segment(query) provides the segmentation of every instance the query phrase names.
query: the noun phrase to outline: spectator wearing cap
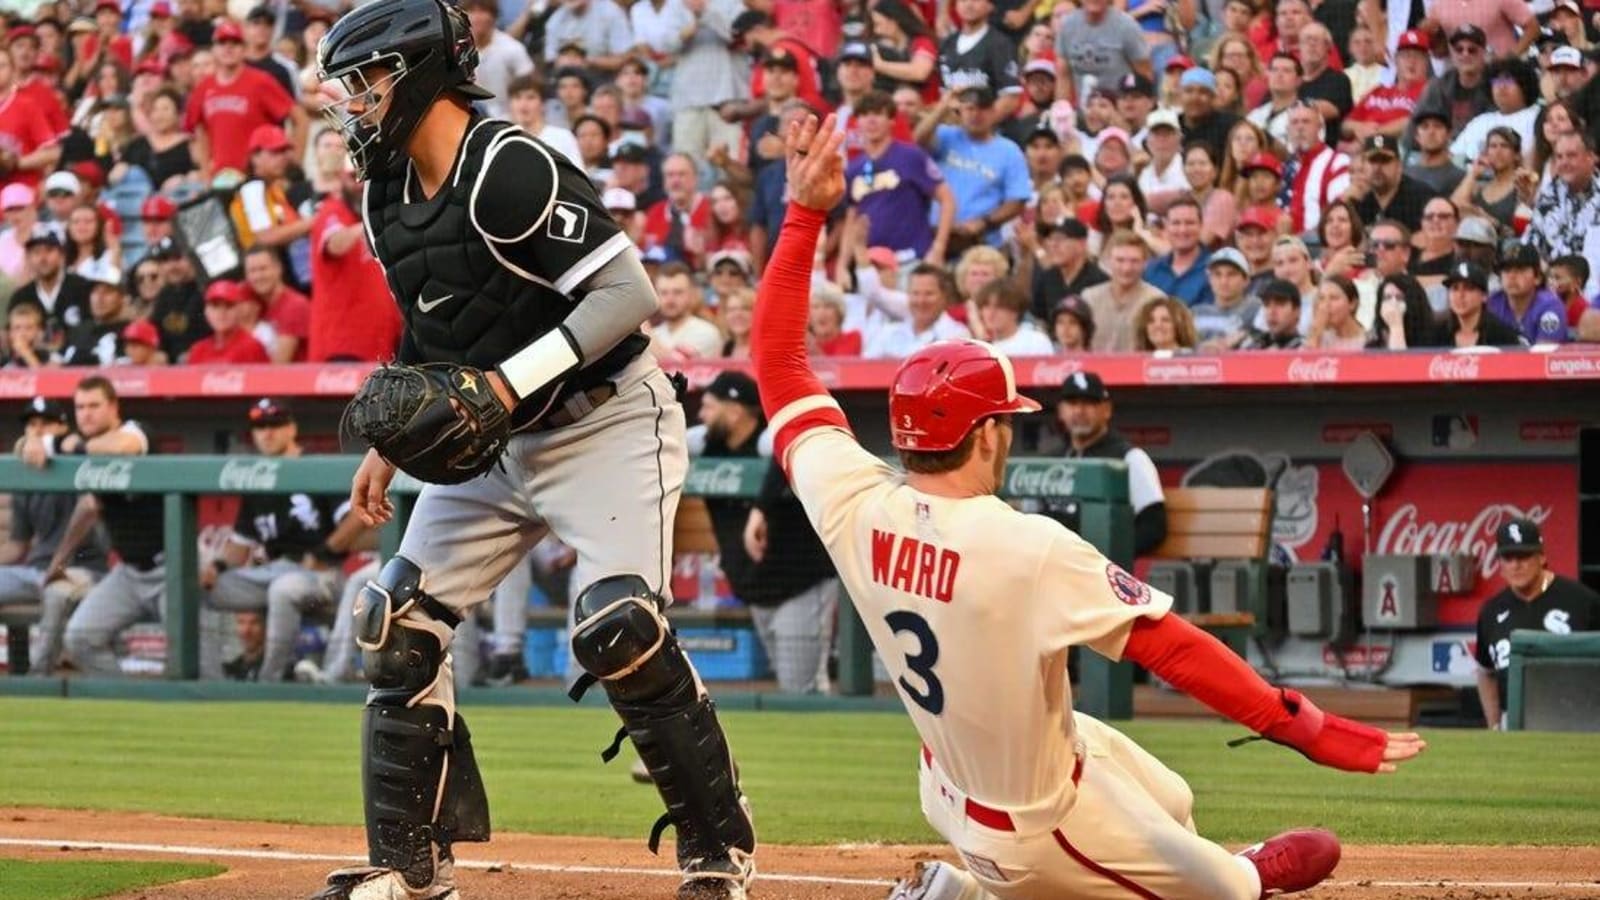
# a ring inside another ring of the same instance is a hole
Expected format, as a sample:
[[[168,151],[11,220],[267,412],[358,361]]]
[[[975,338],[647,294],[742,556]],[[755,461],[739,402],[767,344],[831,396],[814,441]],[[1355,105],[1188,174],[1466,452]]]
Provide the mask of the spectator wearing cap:
[[[1288,146],[1291,156],[1285,161],[1284,173],[1292,233],[1297,234],[1316,230],[1323,210],[1332,202],[1347,194],[1350,182],[1350,158],[1323,142],[1324,121],[1315,108],[1304,104],[1291,107],[1288,118]]]
[[[746,292],[753,289],[753,266],[750,255],[745,250],[734,249],[717,251],[710,254],[707,263],[707,279],[709,291],[709,305],[721,311],[724,299],[741,292]]]
[[[1162,109],[1154,112],[1147,118],[1143,148],[1150,158],[1137,175],[1138,185],[1145,198],[1149,210],[1159,215],[1164,214],[1169,204],[1187,192],[1188,184],[1180,152],[1182,137],[1177,114],[1170,110]]]
[[[310,228],[311,262],[311,303],[304,357],[311,362],[348,361],[378,361],[392,358],[399,343],[403,323],[383,273],[366,240],[363,223],[359,213],[362,187],[350,167],[342,171],[339,191],[325,195],[318,206]]]
[[[1138,21],[1108,0],[1084,0],[1080,7],[1067,15],[1057,26],[1055,44],[1058,78],[1058,96],[1071,100],[1084,95],[1095,85],[1118,86],[1129,74],[1137,74],[1148,80],[1154,77],[1151,52]]]
[[[1205,143],[1212,151],[1214,159],[1221,159],[1225,151],[1229,132],[1239,120],[1237,115],[1217,109],[1217,75],[1207,68],[1196,67],[1186,70],[1179,80],[1181,117],[1180,122],[1185,146],[1195,142]]]
[[[1197,341],[1202,348],[1231,349],[1243,338],[1261,310],[1260,301],[1248,293],[1250,278],[1249,264],[1241,252],[1233,247],[1224,247],[1210,256],[1205,268],[1210,298],[1191,307]]]
[[[1414,128],[1411,161],[1404,169],[1405,174],[1440,193],[1454,192],[1469,174],[1454,161],[1448,149],[1451,139],[1449,114],[1443,110],[1421,107],[1416,109],[1410,121]],[[1510,173],[1514,174],[1516,160],[1521,157],[1513,153]]]
[[[156,190],[168,190],[190,176],[197,168],[191,149],[191,137],[183,128],[183,98],[175,89],[168,87],[159,90],[149,97],[145,105],[146,128],[123,148],[122,162],[143,170]]]
[[[1054,305],[1049,318],[1052,340],[1057,351],[1063,353],[1085,353],[1091,350],[1094,333],[1093,311],[1079,295],[1069,295],[1062,298]]]
[[[293,97],[299,97],[297,71],[293,62],[274,51],[274,38],[278,25],[278,12],[272,4],[260,4],[249,9],[244,18],[241,30],[243,34],[245,64],[259,70],[273,78],[286,93]]]
[[[1246,292],[1252,296],[1258,296],[1258,290],[1272,275],[1271,261],[1273,244],[1280,232],[1280,225],[1283,220],[1275,208],[1246,208],[1241,214],[1234,233],[1234,243],[1247,263],[1250,282]]]
[[[1560,135],[1555,141],[1552,162],[1553,175],[1532,200],[1532,218],[1522,236],[1523,242],[1529,244],[1544,258],[1575,254],[1591,259],[1600,259],[1600,194],[1596,190],[1595,172],[1596,154],[1591,138],[1582,132]],[[1518,175],[1519,196],[1525,199],[1537,177],[1530,172],[1531,179]],[[1598,288],[1592,275],[1586,293],[1594,293]]]
[[[903,358],[920,348],[936,341],[965,339],[971,337],[969,330],[949,315],[948,309],[960,302],[954,281],[945,268],[922,262],[913,269],[907,279],[907,316],[903,319],[886,324],[867,336],[864,356],[868,358]]]
[[[1286,52],[1280,52],[1270,59],[1267,66],[1268,97],[1265,102],[1250,111],[1245,117],[1279,144],[1288,144],[1288,111],[1300,98],[1299,92],[1303,77],[1303,69],[1298,57]]]
[[[983,86],[960,91],[960,126],[937,123],[949,102],[949,94],[917,125],[917,137],[943,169],[953,197],[954,220],[948,252],[952,254],[978,243],[1000,245],[1000,228],[1020,214],[1034,193],[1025,157],[1017,145],[995,133],[999,113],[994,92]],[[987,6],[989,0],[975,0]]]
[[[17,25],[9,30],[9,48],[15,71],[14,77],[19,96],[26,96],[45,117],[50,132],[58,135],[65,134],[71,126],[66,107],[53,80],[42,73],[36,71],[40,49],[40,39],[35,26]]]
[[[1585,65],[1582,52],[1575,47],[1559,47],[1550,53],[1550,60],[1541,78],[1541,94],[1544,99],[1551,102],[1567,100],[1574,97],[1591,78]]]
[[[855,109],[863,150],[846,168],[847,200],[850,218],[864,217],[867,222],[866,245],[887,247],[910,258],[925,258],[937,265],[943,263],[956,214],[965,211],[940,167],[919,145],[894,139],[891,128],[895,112],[892,100],[885,92],[873,90],[860,98]],[[931,214],[936,203],[938,207],[937,218]]]
[[[58,359],[61,364],[71,366],[111,366],[122,354],[120,343],[122,330],[129,320],[126,289],[120,270],[107,267],[95,271],[92,277],[89,305],[90,316],[68,331]]]
[[[1167,211],[1164,236],[1170,251],[1150,261],[1144,272],[1144,280],[1166,294],[1177,298],[1187,306],[1209,303],[1212,298],[1206,272],[1209,252],[1201,243],[1201,207],[1193,197],[1186,194],[1174,201]]]
[[[8,98],[0,108],[0,188],[12,184],[21,184],[36,188],[43,174],[54,168],[61,156],[60,133],[51,129],[49,114],[32,100],[31,94],[17,90],[18,75],[9,53],[0,53],[0,95]]]
[[[1490,294],[1487,301],[1488,314],[1519,331],[1528,344],[1548,344],[1565,343],[1568,339],[1566,308],[1556,293],[1545,287],[1540,257],[1534,249],[1524,244],[1518,244],[1507,249],[1501,258],[1499,266],[1501,289]]]
[[[1319,22],[1311,22],[1300,29],[1298,40],[1298,53],[1303,69],[1303,78],[1299,93],[1301,99],[1311,102],[1323,118],[1326,127],[1325,134],[1337,137],[1341,132],[1342,119],[1352,110],[1354,102],[1350,79],[1344,72],[1334,68],[1330,62],[1337,54],[1332,36],[1327,27]]]
[[[630,141],[621,145],[612,156],[612,176],[608,186],[626,190],[633,195],[635,208],[640,211],[648,210],[666,198],[661,185],[656,183],[655,173],[657,160],[653,148],[646,148]]]
[[[44,310],[36,303],[12,301],[6,315],[6,342],[5,353],[0,358],[0,365],[9,368],[39,369],[50,363],[52,355]]]
[[[840,102],[836,109],[837,126],[846,134],[844,146],[847,161],[852,161],[860,155],[863,143],[856,106],[873,88],[875,80],[871,63],[872,53],[869,45],[859,41],[850,41],[841,46],[836,72],[840,97]],[[892,126],[894,140],[919,143],[910,122],[900,115],[897,107]],[[920,121],[925,121],[936,107],[941,118],[946,107],[939,106],[926,109]]]
[[[1297,349],[1304,345],[1299,325],[1302,317],[1302,291],[1293,283],[1281,278],[1274,278],[1261,289],[1260,297],[1263,325],[1251,328],[1237,347],[1242,350],[1278,350]]]
[[[239,305],[246,300],[240,283],[229,280],[219,280],[211,283],[205,291],[205,319],[211,330],[211,335],[193,344],[189,349],[187,362],[191,364],[224,363],[242,364],[269,363],[271,359],[265,348],[249,330],[240,327]]]
[[[224,19],[213,31],[214,73],[200,80],[189,97],[185,110],[184,128],[193,135],[191,150],[204,178],[226,168],[245,172],[257,147],[253,146],[260,126],[279,126],[287,119],[290,123],[288,142],[294,159],[302,156],[308,123],[307,113],[275,79],[260,70],[244,65],[243,31],[237,23]]]
[[[146,254],[150,248],[160,241],[174,236],[173,220],[177,212],[177,205],[167,196],[160,194],[151,194],[141,203],[140,212],[143,244],[139,256],[133,259],[135,263]]]
[[[45,310],[47,331],[52,335],[59,335],[87,320],[90,290],[90,282],[67,269],[62,228],[57,224],[38,223],[34,228],[25,246],[28,267],[34,274],[34,280],[24,284],[13,293],[10,303],[34,303]]]
[[[704,159],[710,147],[719,144],[731,150],[740,146],[743,134],[738,122],[725,120],[720,112],[725,103],[748,98],[747,59],[735,45],[732,27],[743,8],[739,0],[682,0],[692,17],[678,34],[679,46],[667,49],[678,56],[669,96],[673,112],[673,150],[692,159]]]
[[[1427,85],[1416,104],[1418,109],[1441,110],[1449,115],[1448,132],[1457,134],[1477,115],[1493,108],[1490,87],[1485,75],[1487,64],[1486,53],[1487,39],[1482,28],[1468,24],[1449,31],[1450,65]],[[1404,142],[1409,145],[1415,143],[1409,133]]]
[[[1394,138],[1381,134],[1372,134],[1362,142],[1365,177],[1352,179],[1348,196],[1356,200],[1355,210],[1364,222],[1390,219],[1400,222],[1414,232],[1421,229],[1423,208],[1438,193],[1425,184],[1404,174],[1401,166],[1399,144]]]
[[[1036,120],[1034,128],[1021,140],[1016,142],[1023,148],[1028,167],[1030,179],[1034,187],[1036,200],[1039,192],[1045,188],[1059,183],[1061,164],[1065,155],[1061,139],[1047,120]]]
[[[1486,601],[1480,609],[1477,620],[1475,658],[1479,666],[1477,677],[1478,693],[1489,730],[1505,730],[1506,724],[1503,714],[1507,704],[1512,634],[1519,629],[1561,634],[1600,630],[1600,595],[1582,583],[1555,573],[1549,567],[1540,524],[1526,517],[1507,521],[1496,530],[1495,544],[1499,573],[1505,584],[1504,589]]]
[[[1078,219],[1066,219],[1052,225],[1042,226],[1044,233],[1042,240],[1045,264],[1035,271],[1032,287],[1032,310],[1039,319],[1046,320],[1059,299],[1068,296],[1078,296],[1088,289],[1108,282],[1108,276],[1088,254],[1088,228]]]
[[[1443,30],[1454,38],[1470,28],[1475,31],[1481,44],[1494,59],[1520,58],[1532,48],[1540,30],[1539,22],[1530,6],[1522,0],[1500,0],[1493,3],[1454,3],[1436,2],[1429,4],[1429,17]]]
[[[741,120],[761,111],[770,111],[771,107],[761,99],[769,90],[768,81],[775,73],[779,79],[789,78],[785,99],[797,96],[821,113],[832,107],[823,94],[816,56],[803,41],[775,25],[771,16],[758,10],[747,10],[736,19],[733,31],[739,45],[751,58],[750,100],[738,114]]]
[[[947,35],[939,46],[939,75],[947,95],[973,88],[985,88],[999,105],[998,114],[1000,120],[1008,119],[1020,107],[1021,98],[1016,47],[1012,39],[997,27],[991,27],[995,6],[993,0],[956,0],[952,3],[958,28]]]
[[[1127,464],[1129,501],[1133,509],[1135,555],[1148,554],[1166,538],[1167,516],[1164,493],[1156,467],[1147,452],[1135,446],[1124,436],[1111,428],[1114,409],[1111,396],[1102,378],[1093,371],[1080,371],[1068,376],[1063,383],[1056,407],[1056,420],[1070,442],[1064,455],[1070,459],[1098,459],[1117,460]],[[1046,507],[1052,516],[1063,517],[1074,528],[1078,523],[1075,503],[1059,507]]]
[[[1377,84],[1356,102],[1350,113],[1343,121],[1343,136],[1361,142],[1373,134],[1381,134],[1398,139],[1402,136],[1432,73],[1430,41],[1421,31],[1409,30],[1400,35],[1394,57],[1394,79],[1391,85]],[[1448,189],[1435,184],[1436,191]],[[1448,135],[1448,117],[1444,121]]]
[[[507,114],[511,121],[562,154],[574,164],[581,164],[581,158],[575,137],[569,129],[553,124],[546,119],[543,83],[532,73],[511,78],[507,85]]]
[[[589,66],[608,73],[615,71],[636,45],[628,15],[614,0],[564,0],[544,24],[544,57],[555,60],[564,44],[573,43],[583,48]],[[499,12],[497,0],[472,0],[481,6],[480,15],[486,22],[473,21],[473,31],[481,56],[498,34],[515,44],[514,39],[495,28]],[[525,68],[519,60],[514,67],[505,71],[504,80],[531,71],[531,59]],[[501,41],[505,48],[502,52],[510,57],[509,44]],[[466,7],[470,17],[474,7],[470,2]],[[526,50],[520,55],[527,60]]]
[[[272,361],[278,364],[307,361],[311,312],[311,301],[303,294],[286,284],[281,260],[276,252],[267,247],[256,247],[246,253],[244,261],[244,280],[239,289],[244,301],[239,308],[239,327],[253,333],[267,350]]]
[[[1110,279],[1105,283],[1085,290],[1082,295],[1092,310],[1096,328],[1094,347],[1095,352],[1132,352],[1134,345],[1133,319],[1137,311],[1145,302],[1166,294],[1142,278],[1149,260],[1149,249],[1145,241],[1132,232],[1120,230],[1110,235],[1100,256]]]
[[[1047,356],[1054,352],[1050,339],[1025,320],[1030,299],[1008,279],[996,279],[979,288],[973,298],[986,340],[1008,357]]]
[[[4,228],[0,232],[0,274],[7,282],[15,283],[26,276],[26,241],[38,219],[36,206],[37,196],[33,189],[23,184],[13,184],[0,189],[0,215],[4,216]]]
[[[750,244],[757,271],[761,271],[768,256],[775,247],[788,206],[786,165],[776,164],[761,167],[755,174],[753,195],[747,218],[751,221]],[[781,112],[778,124],[779,133],[787,133],[787,129],[812,114],[807,105],[793,99]]]
[[[125,325],[120,333],[122,353],[116,363],[136,366],[163,365],[168,361],[160,349],[160,332],[150,321],[143,319],[134,319]]]
[[[1270,152],[1260,152],[1244,161],[1237,172],[1241,180],[1239,193],[1244,213],[1255,213],[1257,217],[1270,217],[1275,224],[1279,222],[1280,196],[1284,187],[1282,162]]]
[[[1509,346],[1527,346],[1518,330],[1487,311],[1486,304],[1489,288],[1488,273],[1474,263],[1461,262],[1444,280],[1448,298],[1448,314],[1439,331],[1438,344],[1449,347]]]
[[[1055,98],[1055,65],[1053,56],[1047,54],[1033,58],[1024,64],[1021,75],[1022,101],[1016,114],[1005,121],[1001,129],[1004,135],[1025,148],[1033,137],[1047,131],[1055,137],[1058,148],[1064,135],[1077,144],[1075,121],[1077,117],[1070,104],[1064,101],[1057,108]],[[1067,127],[1058,134],[1054,127],[1058,122]]]
[[[1123,120],[1134,142],[1141,145],[1146,135],[1146,126],[1148,118],[1157,108],[1156,90],[1150,79],[1141,74],[1133,73],[1124,77],[1116,90],[1116,110]]]
[[[73,608],[107,569],[107,549],[104,531],[97,529],[76,550],[62,573],[51,573],[51,563],[68,530],[79,497],[71,493],[17,492],[9,496],[10,539],[0,547],[0,608],[10,605],[40,604],[40,620],[29,649],[30,675],[54,675],[60,662],[65,627]],[[48,448],[72,432],[68,409],[59,401],[36,396],[22,411],[23,437],[17,441],[17,453],[31,464],[43,466],[48,460]]]
[[[1524,158],[1531,163],[1536,124],[1541,108],[1537,72],[1527,63],[1518,59],[1496,59],[1488,65],[1486,75],[1491,87],[1492,108],[1473,118],[1451,143],[1451,154],[1459,160],[1472,159],[1482,152],[1484,141],[1489,132],[1497,128],[1510,128],[1519,135]]]
[[[753,98],[741,107],[738,117],[753,119],[750,129],[749,144],[750,150],[748,164],[753,173],[771,163],[782,159],[784,154],[784,140],[777,127],[783,108],[796,97],[799,85],[799,59],[786,49],[780,48],[767,53],[759,62],[758,70],[762,75],[761,91],[753,92]]]

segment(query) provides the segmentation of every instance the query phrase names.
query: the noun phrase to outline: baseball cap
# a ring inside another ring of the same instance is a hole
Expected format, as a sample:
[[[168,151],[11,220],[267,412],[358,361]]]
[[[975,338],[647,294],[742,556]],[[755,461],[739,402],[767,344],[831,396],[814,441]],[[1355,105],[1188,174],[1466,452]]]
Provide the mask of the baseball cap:
[[[1480,28],[1469,23],[1464,23],[1451,32],[1448,43],[1452,46],[1461,41],[1466,40],[1477,44],[1481,47],[1487,47],[1487,40],[1485,32]]]
[[[665,247],[659,245],[655,245],[645,249],[641,254],[641,262],[647,264],[654,264],[658,265],[667,263],[669,260],[669,255]]]
[[[265,4],[254,6],[249,10],[245,17],[245,22],[258,22],[272,24],[276,24],[277,17],[273,7]]]
[[[1420,50],[1426,52],[1431,52],[1431,43],[1426,35],[1421,31],[1413,29],[1402,32],[1397,43],[1397,50]]]
[[[1538,271],[1541,267],[1541,260],[1538,251],[1530,245],[1520,243],[1516,243],[1505,249],[1501,254],[1497,268],[1500,272],[1514,268],[1530,268]]]
[[[258,151],[278,151],[291,149],[292,145],[283,129],[279,126],[271,124],[263,124],[256,127],[250,134],[248,142],[249,153],[254,153]]]
[[[1278,178],[1282,179],[1282,163],[1275,155],[1265,152],[1259,152],[1250,158],[1241,168],[1241,174],[1248,176],[1251,172],[1259,170],[1269,171]]]
[[[1179,84],[1181,88],[1198,87],[1208,90],[1214,93],[1218,87],[1215,75],[1212,71],[1206,68],[1190,68],[1181,75]]]
[[[1174,68],[1178,68],[1186,71],[1194,68],[1196,64],[1192,58],[1183,54],[1178,54],[1169,58],[1164,68],[1169,71]]]
[[[726,263],[730,263],[738,267],[744,276],[748,278],[753,275],[753,264],[748,253],[740,250],[723,250],[710,254],[707,263],[707,272],[714,272],[719,265]]]
[[[31,187],[20,183],[13,183],[0,190],[0,210],[7,210],[34,206],[37,200],[37,195]]]
[[[212,38],[214,43],[233,42],[243,42],[243,31],[239,24],[229,19],[225,19],[214,27]]]
[[[897,254],[892,248],[882,245],[869,247],[866,254],[869,264],[876,268],[887,269],[899,269],[899,260]]]
[[[44,185],[44,192],[47,196],[54,192],[64,192],[78,195],[82,187],[78,176],[69,171],[63,171],[52,172],[46,179]]]
[[[220,303],[232,305],[237,303],[244,299],[238,283],[224,278],[213,282],[207,287],[204,296],[205,304]]]
[[[996,96],[993,90],[985,86],[973,86],[962,89],[958,95],[958,99],[963,102],[970,102],[980,107],[987,108],[992,107],[996,101]]]
[[[1368,157],[1379,156],[1389,156],[1398,158],[1399,154],[1398,144],[1393,137],[1379,133],[1375,133],[1368,136],[1362,143],[1363,155]]]
[[[125,344],[130,343],[139,343],[154,347],[158,347],[160,343],[160,334],[155,325],[146,319],[137,319],[128,323],[121,331],[121,336]]]
[[[104,185],[106,173],[104,168],[96,161],[92,160],[83,160],[72,164],[68,167],[72,174],[76,175],[81,185],[90,188],[98,188]]]
[[[1496,530],[1496,556],[1521,555],[1543,552],[1544,548],[1541,531],[1537,523],[1527,518],[1516,518],[1505,523]]]
[[[1412,115],[1413,122],[1417,124],[1427,120],[1436,120],[1444,123],[1448,129],[1452,124],[1452,118],[1450,113],[1439,107],[1418,108]]]
[[[167,73],[167,67],[159,58],[152,56],[138,63],[134,73],[139,74],[151,74],[164,77]]]
[[[1053,76],[1057,73],[1054,60],[1046,57],[1035,57],[1023,66],[1023,73],[1024,77],[1030,74],[1041,73]]]
[[[1059,397],[1060,402],[1076,400],[1087,400],[1097,402],[1109,400],[1110,395],[1102,379],[1097,373],[1087,370],[1072,373],[1064,380]]]
[[[1493,246],[1497,243],[1497,238],[1495,226],[1483,218],[1477,217],[1466,217],[1459,224],[1454,238],[1456,241]]]
[[[1275,208],[1256,206],[1246,209],[1240,216],[1235,230],[1243,230],[1250,227],[1271,231],[1276,230],[1279,219],[1279,214]]]
[[[151,258],[160,261],[176,259],[180,257],[181,253],[177,242],[171,237],[164,237],[153,246],[147,255]]]
[[[1208,270],[1219,265],[1230,265],[1234,267],[1240,272],[1248,276],[1250,272],[1250,268],[1246,259],[1240,251],[1232,247],[1225,247],[1213,253],[1207,263]]]
[[[1154,86],[1150,79],[1136,73],[1128,73],[1119,83],[1120,94],[1140,94],[1152,98],[1156,95]]]
[[[1298,307],[1302,301],[1300,290],[1292,283],[1282,278],[1274,278],[1267,281],[1258,293],[1263,305],[1273,300],[1286,300]]]
[[[98,12],[103,9],[107,9],[121,13],[121,4],[116,0],[98,0],[94,5],[94,11]]]
[[[87,17],[79,16],[71,20],[66,29],[69,35],[79,33],[92,33],[98,29],[93,20]]]
[[[739,403],[746,406],[759,408],[760,402],[757,384],[751,376],[743,372],[734,370],[724,370],[715,377],[705,390],[707,394],[722,401]]]
[[[844,45],[839,50],[838,62],[853,61],[871,63],[871,51],[865,43],[857,42],[851,42]]]
[[[1158,109],[1149,114],[1145,120],[1146,132],[1152,132],[1158,128],[1166,127],[1176,130],[1181,130],[1180,122],[1176,113],[1168,109]]]
[[[633,142],[624,142],[612,156],[612,163],[624,162],[648,165],[649,155],[645,147]]]
[[[29,39],[33,40],[37,43],[39,39],[34,26],[24,24],[12,27],[8,33],[8,41],[15,41],[25,39]]]
[[[169,220],[177,213],[177,205],[168,197],[158,194],[152,194],[142,202],[140,215],[141,219],[148,221],[164,221]]]
[[[1581,7],[1577,0],[1561,0],[1561,2],[1556,3],[1551,12],[1552,17],[1557,12],[1566,11],[1571,13],[1581,19],[1584,15]]]
[[[1447,288],[1456,283],[1467,283],[1481,291],[1487,292],[1489,281],[1488,275],[1482,267],[1470,262],[1459,262],[1445,278],[1443,283]]]
[[[792,71],[798,71],[798,62],[795,56],[785,47],[779,46],[771,49],[762,61],[763,68],[783,68]]]
[[[1072,239],[1088,239],[1088,228],[1084,222],[1075,218],[1066,218],[1048,227],[1047,234],[1059,234]]]
[[[173,12],[171,4],[166,0],[157,0],[150,8],[149,15],[153,18],[168,18],[172,16]]]
[[[747,9],[735,17],[729,27],[731,35],[736,40],[754,28],[772,24],[772,19],[768,14],[759,10]]]
[[[1560,68],[1571,68],[1582,69],[1584,64],[1581,51],[1573,47],[1568,46],[1555,49],[1551,54],[1548,68],[1552,70]]]
[[[1109,141],[1118,141],[1122,143],[1125,148],[1131,148],[1131,140],[1127,132],[1123,128],[1113,126],[1103,129],[1097,136],[1099,145],[1103,145]]]
[[[1059,136],[1045,118],[1041,117],[1030,132],[1024,142],[1024,147],[1037,139],[1045,139],[1059,146],[1061,142]]]
[[[59,225],[55,223],[36,223],[25,244],[25,248],[30,248],[37,245],[53,245],[59,248],[64,246],[64,241]]]
[[[624,188],[613,187],[605,190],[601,198],[603,206],[609,210],[637,211],[637,199],[634,193]]]
[[[1070,315],[1078,321],[1080,327],[1084,332],[1086,338],[1091,338],[1094,330],[1094,321],[1092,308],[1078,294],[1071,294],[1064,297],[1055,304],[1052,311],[1052,321],[1061,314]]]
[[[252,427],[275,427],[295,421],[293,410],[287,401],[278,398],[264,397],[252,405],[248,413],[248,418]]]
[[[125,285],[122,271],[108,262],[98,261],[88,266],[77,269],[78,273],[92,284],[108,286],[122,290]]]
[[[44,418],[54,422],[68,423],[67,411],[64,405],[56,400],[43,397],[35,397],[24,408],[19,418],[24,424],[36,418]]]

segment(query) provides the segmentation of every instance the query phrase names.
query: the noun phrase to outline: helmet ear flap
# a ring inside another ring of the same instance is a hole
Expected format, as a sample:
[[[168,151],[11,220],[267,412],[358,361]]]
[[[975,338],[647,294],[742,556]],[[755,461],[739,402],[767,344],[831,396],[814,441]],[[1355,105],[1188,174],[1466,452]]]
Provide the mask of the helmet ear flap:
[[[470,75],[475,70],[477,63],[477,50],[471,31],[470,21],[461,7],[441,1],[448,30],[448,46],[446,50],[446,66],[448,71]]]

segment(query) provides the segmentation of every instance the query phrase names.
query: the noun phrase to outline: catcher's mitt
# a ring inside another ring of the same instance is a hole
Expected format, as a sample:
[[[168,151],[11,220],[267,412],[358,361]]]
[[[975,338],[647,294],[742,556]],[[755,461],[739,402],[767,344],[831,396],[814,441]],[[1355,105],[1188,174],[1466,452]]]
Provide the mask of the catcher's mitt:
[[[419,366],[389,365],[373,370],[346,408],[341,426],[342,433],[362,440],[400,470],[428,484],[458,484],[477,476],[494,466],[510,439],[509,414],[481,369],[451,364],[431,364]]]

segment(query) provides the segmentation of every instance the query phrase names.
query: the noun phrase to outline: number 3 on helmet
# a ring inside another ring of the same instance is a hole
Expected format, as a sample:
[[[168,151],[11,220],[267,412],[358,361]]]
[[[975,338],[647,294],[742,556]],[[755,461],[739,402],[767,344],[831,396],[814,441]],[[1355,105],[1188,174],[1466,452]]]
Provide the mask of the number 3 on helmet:
[[[889,404],[893,447],[903,450],[940,453],[957,447],[976,423],[989,416],[1040,411],[1040,403],[1017,393],[1015,374],[1010,360],[990,344],[976,340],[939,341],[915,351],[897,370],[890,392]]]

